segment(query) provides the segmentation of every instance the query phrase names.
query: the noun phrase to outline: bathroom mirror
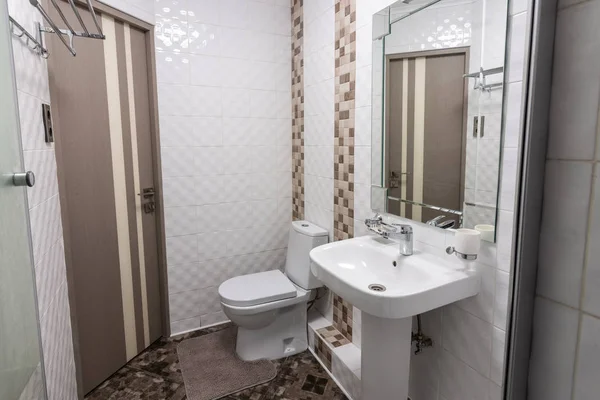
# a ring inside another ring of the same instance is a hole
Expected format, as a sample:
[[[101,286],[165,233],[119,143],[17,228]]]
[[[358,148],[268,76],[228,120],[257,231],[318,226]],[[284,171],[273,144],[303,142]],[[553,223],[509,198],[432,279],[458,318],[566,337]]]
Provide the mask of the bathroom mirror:
[[[507,0],[402,0],[373,15],[372,170],[372,209],[403,217],[442,228],[473,228],[482,230],[484,239],[494,242],[499,180],[499,164],[501,157],[504,65],[507,16]]]

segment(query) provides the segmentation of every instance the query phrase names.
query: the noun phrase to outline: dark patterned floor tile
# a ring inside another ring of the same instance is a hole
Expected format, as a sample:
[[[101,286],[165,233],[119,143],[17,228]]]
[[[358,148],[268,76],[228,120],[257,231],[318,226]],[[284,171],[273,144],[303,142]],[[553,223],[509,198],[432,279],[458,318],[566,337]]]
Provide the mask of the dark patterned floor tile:
[[[151,400],[158,399],[181,400],[185,399],[185,389],[182,382],[174,382],[157,375],[125,366],[98,387],[92,392],[86,396],[86,399],[93,400]]]
[[[185,392],[177,355],[177,345],[184,340],[205,335],[231,327],[230,323],[170,338],[162,338],[149,347],[87,396],[85,400],[186,400]],[[270,382],[227,396],[222,400],[347,400],[347,398],[312,355],[307,351],[291,357],[274,361],[278,371],[276,378]]]

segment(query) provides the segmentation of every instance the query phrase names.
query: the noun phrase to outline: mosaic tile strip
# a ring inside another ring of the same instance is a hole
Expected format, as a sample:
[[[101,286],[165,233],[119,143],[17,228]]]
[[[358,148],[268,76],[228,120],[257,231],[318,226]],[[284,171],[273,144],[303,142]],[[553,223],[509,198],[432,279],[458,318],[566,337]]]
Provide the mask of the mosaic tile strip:
[[[356,64],[356,0],[336,0],[335,7],[335,98],[334,139],[334,238],[338,240],[352,238],[354,233],[354,158],[355,114]]]
[[[292,218],[296,220],[304,218],[304,71],[303,42],[303,0],[292,0],[292,113]]]
[[[330,372],[332,369],[332,354],[331,349],[324,341],[319,335],[315,335],[315,352],[317,356],[324,365]]]
[[[352,343],[333,326],[328,326],[317,330],[317,333],[327,342],[335,348]]]
[[[335,7],[335,105],[334,128],[334,240],[342,240],[352,238],[354,234],[354,154],[355,120],[356,64],[356,0],[336,0]],[[333,326],[351,342],[352,338],[352,305],[344,300],[340,296],[334,295]]]
[[[347,301],[338,295],[334,294],[333,299],[333,324],[334,328],[338,330],[349,342],[352,342],[353,328],[353,306]]]

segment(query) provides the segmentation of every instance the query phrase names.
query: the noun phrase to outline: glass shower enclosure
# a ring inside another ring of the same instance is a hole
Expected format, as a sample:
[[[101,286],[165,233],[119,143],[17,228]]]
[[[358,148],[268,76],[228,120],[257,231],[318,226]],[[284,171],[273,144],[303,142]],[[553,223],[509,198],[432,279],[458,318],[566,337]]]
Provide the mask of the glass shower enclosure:
[[[33,399],[37,400],[46,398],[40,338],[35,284],[26,192],[22,184],[32,183],[31,176],[19,175],[24,172],[20,138],[17,102],[7,4],[5,0],[0,0],[0,43],[0,135],[0,399],[6,400]]]

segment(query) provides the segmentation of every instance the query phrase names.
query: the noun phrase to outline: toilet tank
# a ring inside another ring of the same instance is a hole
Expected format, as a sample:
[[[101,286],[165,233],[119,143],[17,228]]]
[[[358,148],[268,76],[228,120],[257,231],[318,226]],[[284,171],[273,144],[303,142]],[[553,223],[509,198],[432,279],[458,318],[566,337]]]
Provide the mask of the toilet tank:
[[[308,290],[324,286],[312,273],[310,269],[311,260],[309,254],[312,249],[318,246],[328,243],[328,232],[324,229],[313,224],[307,221],[293,221],[290,228],[286,261],[285,272],[289,279],[302,288]]]

